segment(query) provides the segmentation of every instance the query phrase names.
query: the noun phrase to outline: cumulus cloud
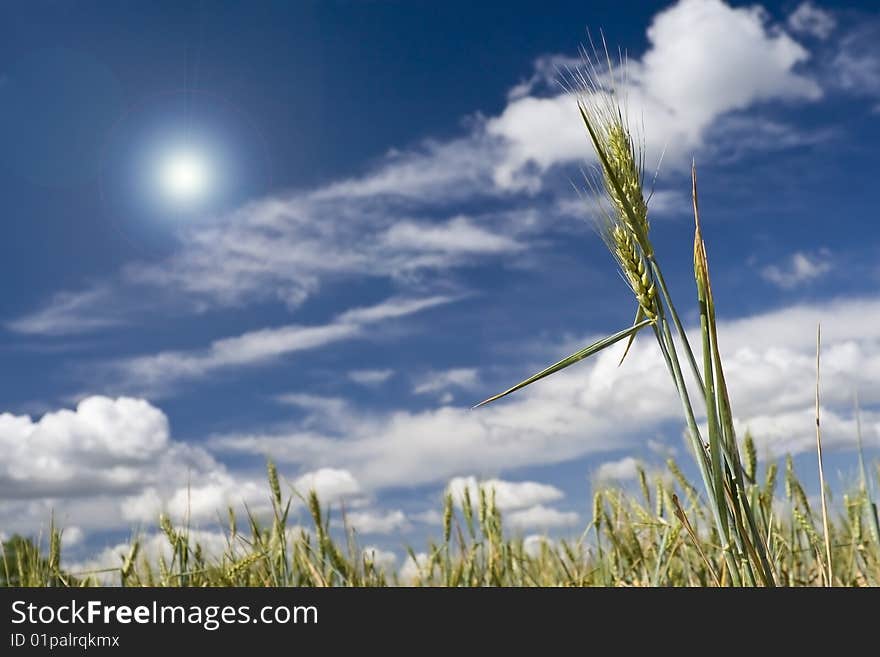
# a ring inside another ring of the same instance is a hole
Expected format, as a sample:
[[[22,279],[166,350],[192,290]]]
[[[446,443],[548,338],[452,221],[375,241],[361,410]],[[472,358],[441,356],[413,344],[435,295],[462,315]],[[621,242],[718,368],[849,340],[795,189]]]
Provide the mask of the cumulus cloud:
[[[397,512],[360,509],[357,505],[383,488],[445,482],[456,492],[490,483],[511,527],[551,528],[573,522],[574,515],[548,506],[561,499],[561,490],[539,482],[457,477],[461,472],[496,471],[552,463],[641,444],[647,430],[656,436],[661,427],[673,427],[664,442],[680,440],[680,407],[651,339],[638,338],[622,368],[617,365],[621,349],[614,349],[517,393],[501,403],[474,411],[455,407],[421,410],[363,411],[349,402],[329,406],[314,399],[299,399],[307,412],[301,428],[277,433],[216,436],[200,447],[171,440],[167,416],[149,403],[139,399],[94,397],[83,400],[75,409],[55,411],[35,420],[26,416],[0,415],[0,445],[5,457],[0,469],[0,525],[7,531],[29,530],[46,522],[53,508],[61,524],[77,526],[86,532],[154,521],[159,510],[169,512],[177,521],[209,522],[229,503],[265,510],[269,504],[263,476],[233,471],[217,459],[224,454],[269,454],[286,469],[295,465],[301,474],[291,482],[301,492],[315,487],[324,501],[345,501],[365,531],[389,530],[405,521]],[[874,383],[880,376],[880,301],[871,297],[814,304],[800,304],[756,316],[720,322],[719,335],[739,435],[750,429],[762,454],[800,453],[814,450],[815,324],[823,322],[822,395],[823,436],[828,450],[853,447],[856,434],[851,398],[858,389],[863,406],[862,433],[866,445],[880,440],[880,391]],[[618,477],[629,472],[633,463],[625,459],[609,467]]]
[[[550,529],[573,525],[578,521],[578,514],[573,512],[563,512],[544,504],[560,500],[565,496],[561,490],[551,485],[530,481],[517,482],[494,479],[478,481],[476,477],[456,477],[449,481],[445,491],[452,496],[455,503],[461,507],[467,494],[475,506],[480,505],[480,491],[484,490],[488,499],[492,499],[493,491],[496,506],[502,513],[503,523],[507,527],[517,531],[528,528]]]
[[[139,484],[147,470],[155,467],[156,459],[168,455],[169,450],[177,448],[187,451],[184,446],[170,444],[167,417],[159,410],[140,399],[92,397],[81,401],[75,410],[63,410],[46,414],[36,422],[27,416],[0,415],[0,446],[5,456],[0,467],[0,493],[5,499],[39,496],[87,494],[97,491],[117,490],[124,491]]]
[[[230,507],[241,510],[245,504],[254,513],[259,515],[269,508],[269,495],[265,482],[261,480],[244,480],[229,473],[222,466],[216,470],[198,473],[196,483],[170,479],[146,488],[142,493],[124,498],[119,503],[122,519],[131,522],[150,524],[155,523],[161,512],[181,523],[187,521],[198,523],[215,520]]]
[[[456,504],[461,505],[467,492],[473,504],[479,504],[480,496],[480,489],[484,489],[489,497],[494,490],[496,506],[503,511],[513,510],[563,499],[564,493],[559,489],[550,485],[530,481],[514,482],[497,479],[478,481],[476,477],[454,477],[448,484],[446,490],[453,498]]]
[[[373,564],[378,568],[389,572],[393,571],[397,561],[397,556],[393,551],[385,550],[375,546],[368,546],[362,549],[362,553],[365,559]]]
[[[92,528],[117,529],[131,522],[154,523],[162,510],[178,519],[189,518],[195,522],[212,519],[228,505],[238,507],[246,501],[256,510],[266,506],[268,495],[262,481],[234,475],[202,448],[171,439],[167,416],[159,409],[142,399],[93,396],[82,400],[75,408],[49,412],[36,421],[27,416],[0,415],[0,449],[5,454],[0,470],[0,523],[16,531],[30,531],[44,523],[53,512],[61,525],[76,525],[82,532]]]
[[[121,585],[119,572],[100,572],[120,568],[131,551],[131,542],[121,542],[106,548],[84,560],[64,562],[63,566],[67,572],[79,576],[93,576],[106,585],[117,586]],[[228,540],[226,535],[221,532],[200,530],[189,528],[187,532],[193,544],[200,544],[203,555],[209,560],[220,559],[228,550]],[[165,534],[157,532],[138,536],[139,546],[138,559],[145,559],[151,563],[156,563],[160,557],[170,562],[172,558],[172,549]]]
[[[622,368],[618,366],[622,345],[540,382],[497,404],[473,411],[466,408],[448,407],[418,411],[397,410],[382,414],[360,412],[356,406],[348,405],[344,427],[339,428],[316,416],[309,430],[257,435],[215,437],[213,445],[218,451],[247,452],[256,447],[280,459],[304,465],[334,463],[349,470],[366,489],[444,481],[468,471],[497,471],[532,465],[550,464],[642,443],[645,432],[672,423],[681,427],[680,406],[655,345],[647,336],[639,337]],[[796,305],[751,317],[719,323],[719,338],[738,425],[768,427],[761,417],[789,417],[803,422],[803,431],[792,435],[808,436],[813,423],[801,412],[812,403],[815,378],[815,325],[823,322],[823,401],[827,408],[841,417],[838,435],[829,416],[829,444],[838,447],[855,444],[855,428],[851,410],[853,390],[859,390],[866,409],[862,423],[866,441],[880,435],[870,409],[880,398],[875,382],[880,376],[880,300],[854,299],[826,303]],[[808,439],[783,443],[795,453],[812,449]],[[754,438],[771,449],[778,431],[763,439],[753,427]],[[665,442],[680,440],[680,429],[675,429]],[[568,344],[554,356],[574,350]],[[579,344],[592,342],[595,336],[585,336]],[[699,344],[698,334],[691,333],[692,344]],[[547,365],[537,361],[532,369]]]
[[[398,574],[402,583],[407,584],[411,584],[417,581],[421,577],[428,576],[431,565],[431,557],[426,553],[420,552],[413,555],[408,555]]]
[[[605,462],[598,467],[595,474],[596,481],[621,481],[632,480],[636,478],[640,462],[634,458],[629,456],[618,460]]]
[[[746,430],[750,431],[763,455],[772,458],[791,453],[795,454],[815,450],[816,446],[815,421],[815,406],[805,405],[801,408],[770,414],[760,414],[749,417],[735,417],[735,426],[739,435],[744,435]],[[820,409],[823,449],[834,449],[848,446],[852,447],[856,440],[857,430],[854,419],[838,410],[832,410],[826,406]],[[877,444],[880,439],[880,414],[873,412],[864,412],[861,417],[863,436],[871,443]]]
[[[619,93],[625,96],[633,125],[641,125],[644,120],[648,162],[656,162],[665,147],[666,161],[675,166],[689,162],[691,153],[702,144],[707,130],[718,117],[768,100],[794,101],[815,100],[823,94],[818,84],[794,69],[809,58],[808,51],[783,31],[768,25],[765,11],[758,7],[733,8],[718,0],[682,0],[655,16],[647,31],[649,47],[642,57],[628,61],[625,82],[619,84]],[[540,184],[536,174],[555,164],[582,160],[592,155],[571,94],[565,93],[546,97],[524,96],[511,101],[500,116],[488,120],[487,130],[508,144],[507,157],[495,168],[495,182],[502,187],[534,187]]]
[[[830,254],[826,249],[813,254],[802,252],[796,252],[782,264],[768,265],[761,269],[761,276],[766,280],[783,289],[791,289],[819,278],[830,272],[833,267]]]
[[[503,516],[503,520],[508,527],[517,530],[531,528],[546,529],[576,526],[579,521],[579,515],[575,512],[567,512],[541,505],[531,507],[511,512]]]
[[[352,474],[346,470],[325,467],[305,474],[297,478],[293,483],[293,488],[301,494],[306,494],[314,490],[318,497],[323,503],[328,504],[353,496],[358,495],[361,491],[361,486]]]
[[[390,534],[398,532],[408,527],[409,522],[405,513],[400,510],[381,511],[371,510],[349,512],[345,514],[345,524],[360,534]]]
[[[543,535],[535,534],[530,534],[523,539],[523,548],[525,553],[532,558],[536,558],[540,556],[545,548],[549,548],[552,551],[556,549],[556,543],[551,539]]]
[[[79,527],[75,525],[71,525],[63,528],[61,538],[63,548],[66,549],[76,546],[82,543],[85,537],[84,531]]]

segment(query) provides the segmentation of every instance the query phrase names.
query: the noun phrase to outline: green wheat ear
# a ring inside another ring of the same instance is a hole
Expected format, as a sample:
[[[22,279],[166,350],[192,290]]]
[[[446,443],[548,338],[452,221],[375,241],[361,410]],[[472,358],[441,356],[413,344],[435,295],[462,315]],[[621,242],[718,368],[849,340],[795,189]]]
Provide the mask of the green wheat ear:
[[[590,356],[623,339],[629,338],[621,363],[628,352],[636,333],[644,327],[655,324],[661,311],[654,275],[648,261],[653,257],[654,250],[649,238],[649,226],[646,203],[643,191],[643,152],[638,148],[614,95],[599,92],[595,68],[590,78],[581,77],[585,88],[576,103],[600,164],[601,182],[587,179],[598,196],[600,186],[610,204],[610,208],[600,208],[598,222],[599,233],[619,267],[638,304],[636,317],[632,326],[596,342],[502,392],[479,403],[474,409],[499,399]],[[614,71],[609,60],[609,74],[613,81]]]

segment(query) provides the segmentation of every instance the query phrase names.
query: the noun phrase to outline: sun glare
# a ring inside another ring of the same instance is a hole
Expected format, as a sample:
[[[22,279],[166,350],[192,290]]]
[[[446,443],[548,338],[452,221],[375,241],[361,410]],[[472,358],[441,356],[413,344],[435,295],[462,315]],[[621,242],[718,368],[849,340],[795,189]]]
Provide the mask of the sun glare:
[[[210,172],[208,164],[205,159],[200,153],[190,150],[177,150],[170,153],[161,160],[159,174],[161,188],[171,201],[178,203],[190,203],[202,199],[208,190],[210,183]]]

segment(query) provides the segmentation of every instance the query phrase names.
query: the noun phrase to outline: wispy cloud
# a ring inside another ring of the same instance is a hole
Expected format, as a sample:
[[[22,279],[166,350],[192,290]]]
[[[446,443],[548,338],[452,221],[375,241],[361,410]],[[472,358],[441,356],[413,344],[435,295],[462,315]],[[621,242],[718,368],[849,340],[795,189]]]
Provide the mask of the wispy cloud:
[[[815,280],[830,272],[833,268],[830,251],[821,250],[815,253],[796,252],[781,264],[768,265],[761,270],[761,274],[764,279],[783,289],[791,289]]]
[[[461,297],[438,295],[424,298],[392,298],[376,305],[351,309],[340,314],[337,319],[338,323],[365,324],[403,317],[431,308],[453,302]]]
[[[375,386],[384,383],[394,375],[394,370],[390,369],[369,369],[365,370],[354,370],[347,373],[347,378],[353,382],[361,385],[370,386]]]
[[[451,388],[472,388],[478,384],[478,377],[477,370],[473,368],[454,368],[448,370],[428,373],[420,377],[417,381],[413,389],[414,394],[427,394],[447,391]]]
[[[854,29],[842,36],[839,47],[830,67],[830,83],[838,86],[846,92],[857,96],[880,97],[880,35],[880,20],[874,17],[864,20]]]
[[[795,33],[806,34],[823,40],[828,38],[834,30],[837,24],[835,17],[829,12],[818,7],[808,0],[800,4],[789,16],[787,20],[788,27]]]
[[[518,251],[523,247],[510,237],[495,234],[474,225],[467,217],[458,216],[442,224],[420,224],[409,222],[400,222],[391,227],[384,236],[385,243],[396,249],[428,252],[501,253]]]
[[[132,288],[163,290],[180,309],[198,310],[273,301],[295,308],[330,283],[351,278],[381,280],[392,283],[400,294],[414,294],[427,276],[438,286],[450,281],[458,268],[490,262],[507,266],[551,229],[573,192],[549,186],[545,173],[555,165],[579,165],[592,156],[572,99],[553,83],[561,68],[578,64],[570,55],[548,54],[537,58],[532,74],[511,90],[505,108],[495,116],[471,115],[459,135],[445,141],[428,139],[387,153],[356,175],[315,188],[270,195],[214,219],[180,229],[178,250],[162,262],[130,262],[109,286],[114,300],[140,297],[131,293]],[[732,8],[719,0],[682,0],[654,16],[647,30],[648,49],[628,63],[627,104],[635,117],[644,117],[649,167],[665,147],[669,170],[687,163],[697,148],[726,143],[725,157],[737,158],[755,149],[800,144],[809,139],[790,126],[759,116],[740,117],[771,101],[790,103],[814,101],[824,92],[806,70],[811,53],[757,7]],[[72,296],[54,298],[40,314],[14,321],[10,326],[36,332],[87,330],[105,326],[104,313]],[[874,86],[874,60],[861,54],[857,44],[840,52],[843,83],[849,87]],[[820,29],[817,14],[808,8],[795,11],[788,29]],[[680,196],[663,191],[655,197],[653,212],[675,214],[682,205]],[[531,196],[532,213],[524,212],[524,198],[540,190],[547,196]],[[744,137],[757,134],[743,149]]]
[[[512,396],[509,400],[475,411],[450,406],[420,411],[397,409],[383,414],[362,411],[348,403],[341,426],[331,417],[314,416],[298,431],[240,436],[217,436],[209,443],[220,452],[262,452],[306,466],[332,462],[351,471],[367,489],[445,481],[464,472],[497,471],[558,462],[644,443],[644,435],[680,421],[680,408],[655,344],[637,339],[623,367],[618,367],[620,349],[613,349]],[[828,418],[826,443],[833,448],[854,445],[856,431],[851,408],[853,391],[859,389],[865,409],[880,402],[880,392],[873,383],[880,375],[880,300],[856,299],[821,304],[792,306],[752,317],[719,324],[721,346],[738,427],[753,427],[754,438],[765,454],[798,453],[815,448],[815,425],[810,420],[815,381],[815,324],[823,322],[823,400]],[[861,417],[864,440],[880,438],[877,412],[866,410]],[[678,430],[660,432],[666,444],[678,444],[681,436]],[[522,371],[539,368],[545,362],[537,362]],[[508,380],[486,390],[493,391]]]
[[[34,312],[6,322],[6,328],[17,333],[51,336],[56,336],[89,332],[121,325],[125,322],[119,315],[119,308],[110,303],[111,297],[110,289],[104,285],[78,292],[61,292],[56,294],[41,308]]]
[[[319,348],[327,345],[361,336],[363,328],[369,324],[402,317],[454,301],[456,297],[444,296],[434,296],[420,299],[393,298],[372,306],[352,309],[342,313],[328,324],[313,326],[290,325],[247,332],[238,336],[215,340],[205,349],[167,351],[125,359],[111,366],[125,384],[159,393],[165,385],[181,380],[202,378],[219,369],[259,365],[290,354]]]

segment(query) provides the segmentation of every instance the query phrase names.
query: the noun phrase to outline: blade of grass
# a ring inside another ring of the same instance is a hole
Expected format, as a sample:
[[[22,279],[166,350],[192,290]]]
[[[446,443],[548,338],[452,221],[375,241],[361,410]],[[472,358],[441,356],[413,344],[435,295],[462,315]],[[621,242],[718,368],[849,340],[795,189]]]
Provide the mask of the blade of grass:
[[[623,354],[618,364],[618,368],[623,363],[634,341],[636,334],[634,333],[630,335],[628,340]],[[643,308],[640,304],[637,308],[636,315],[633,324],[636,325],[645,318],[645,313]]]
[[[704,349],[708,340],[711,358],[706,364],[706,397],[707,413],[716,418],[720,448],[727,467],[718,473],[723,481],[730,477],[729,486],[730,504],[725,506],[731,513],[736,529],[733,534],[739,549],[747,552],[765,585],[774,586],[774,578],[761,532],[755,520],[747,495],[747,491],[734,428],[730,401],[723,370],[718,338],[714,303],[707,255],[700,224],[696,167],[692,164],[692,194],[695,222],[695,239],[694,252],[695,274],[699,268],[698,288],[702,286],[701,316],[704,309],[707,329],[704,335]],[[746,574],[753,578],[752,565],[747,563]],[[710,391],[709,380],[714,378],[714,384]],[[744,525],[743,514],[748,525],[748,532]]]
[[[860,473],[860,485],[861,491],[868,513],[871,530],[875,543],[880,544],[880,521],[878,521],[877,505],[873,500],[872,492],[865,465],[862,443],[862,437],[860,411],[858,396],[856,392],[854,399],[856,426],[858,457]]]
[[[497,400],[567,367],[596,353],[635,333],[654,322],[654,320],[646,319],[624,330],[598,341],[563,359],[534,375],[510,388],[477,404],[472,408],[477,408]]]
[[[816,389],[815,398],[816,432],[818,463],[824,537],[826,552],[826,564],[827,568],[826,581],[828,586],[833,586],[833,574],[831,548],[831,540],[828,517],[821,438],[820,421],[820,358],[821,336],[821,325],[817,325],[816,350]]]

